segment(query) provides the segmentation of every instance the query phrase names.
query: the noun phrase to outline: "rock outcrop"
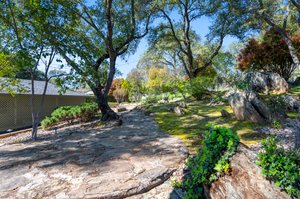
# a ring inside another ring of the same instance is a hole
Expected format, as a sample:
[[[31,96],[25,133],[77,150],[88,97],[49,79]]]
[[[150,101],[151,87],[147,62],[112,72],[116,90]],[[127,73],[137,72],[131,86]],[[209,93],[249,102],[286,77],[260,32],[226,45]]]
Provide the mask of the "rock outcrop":
[[[298,97],[296,97],[289,95],[285,94],[280,96],[286,106],[287,110],[291,111],[295,111],[299,110],[300,104],[300,102]]]
[[[234,156],[230,163],[231,167],[231,173],[220,178],[214,182],[209,186],[205,186],[205,194],[206,198],[217,199],[231,198],[238,199],[280,199],[286,199],[291,198],[287,193],[280,191],[279,187],[267,180],[261,173],[260,167],[255,164],[256,158],[255,154],[248,149],[244,146],[240,144],[238,151]]]
[[[288,92],[288,88],[289,88],[288,84],[284,78],[283,78],[279,75],[275,73],[265,72],[264,73],[260,72],[249,72],[251,73],[247,73],[244,79],[245,82],[249,83],[250,86],[252,90],[263,93],[268,94],[269,92],[284,93]]]
[[[187,104],[185,102],[181,102],[177,105],[182,108],[187,108]]]
[[[259,99],[257,94],[255,92],[251,91],[236,91],[228,95],[228,100],[231,107],[237,119],[240,120],[251,121],[257,123],[267,123],[270,119],[271,115],[269,110],[267,106]]]
[[[173,108],[173,112],[178,115],[179,115],[179,116],[184,114],[184,113],[183,109],[179,106],[177,106]]]
[[[146,192],[156,186],[161,184],[171,176],[174,171],[184,163],[189,151],[180,139],[168,135],[161,131],[154,120],[150,117],[146,116],[141,111],[123,112],[124,120],[124,125],[116,127],[105,127],[101,126],[89,127],[76,127],[61,131],[57,135],[49,134],[44,137],[41,136],[39,140],[35,142],[25,142],[11,143],[0,146],[0,198],[41,198],[45,199],[62,198],[96,198],[103,199],[124,198],[133,195]]]

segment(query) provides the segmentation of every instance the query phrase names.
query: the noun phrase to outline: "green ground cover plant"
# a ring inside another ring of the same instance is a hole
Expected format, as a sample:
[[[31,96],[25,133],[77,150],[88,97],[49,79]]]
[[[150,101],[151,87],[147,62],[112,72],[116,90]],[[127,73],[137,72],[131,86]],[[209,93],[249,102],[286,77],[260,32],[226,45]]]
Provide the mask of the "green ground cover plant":
[[[282,148],[277,146],[278,140],[274,137],[269,137],[262,142],[262,146],[263,152],[258,154],[259,161],[257,162],[262,168],[262,173],[269,179],[275,182],[275,184],[283,189],[290,195],[296,198],[300,198],[300,155],[299,151],[293,150],[285,150]]]
[[[190,173],[187,179],[183,182],[182,186],[186,194],[184,198],[188,199],[192,199],[203,198],[203,185],[208,184],[217,179],[219,176],[228,172],[230,167],[229,163],[231,158],[234,154],[236,152],[239,141],[239,137],[235,132],[230,129],[222,127],[210,126],[208,131],[206,131],[203,141],[203,146],[194,157],[188,160],[187,165],[190,169]]]

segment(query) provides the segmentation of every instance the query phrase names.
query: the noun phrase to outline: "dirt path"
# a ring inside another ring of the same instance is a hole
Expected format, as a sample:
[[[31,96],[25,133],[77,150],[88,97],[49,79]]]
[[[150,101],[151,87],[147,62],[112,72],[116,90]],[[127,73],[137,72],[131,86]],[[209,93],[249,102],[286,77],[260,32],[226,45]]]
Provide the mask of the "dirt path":
[[[93,128],[83,127],[61,131],[57,135],[51,134],[45,135],[42,139],[36,142],[26,141],[22,141],[18,143],[6,143],[0,147],[0,198],[95,198],[121,198],[133,195],[139,193],[143,193],[164,182],[186,158],[188,152],[181,140],[170,136],[160,131],[152,118],[138,111],[133,111],[122,114],[124,124],[119,127],[108,128],[100,127]]]

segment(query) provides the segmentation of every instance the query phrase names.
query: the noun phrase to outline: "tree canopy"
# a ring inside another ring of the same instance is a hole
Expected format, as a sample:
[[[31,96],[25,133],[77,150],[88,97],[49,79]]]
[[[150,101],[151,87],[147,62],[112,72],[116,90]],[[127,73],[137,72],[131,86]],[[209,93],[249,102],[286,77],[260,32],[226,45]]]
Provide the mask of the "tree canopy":
[[[289,51],[288,47],[285,41],[277,31],[273,28],[264,33],[261,42],[254,38],[251,38],[244,48],[241,51],[238,58],[238,67],[242,70],[253,70],[273,72],[277,73],[281,76],[288,80],[291,76],[294,71],[297,67],[294,63]],[[300,58],[300,32],[291,37],[291,40],[296,48],[298,57]]]

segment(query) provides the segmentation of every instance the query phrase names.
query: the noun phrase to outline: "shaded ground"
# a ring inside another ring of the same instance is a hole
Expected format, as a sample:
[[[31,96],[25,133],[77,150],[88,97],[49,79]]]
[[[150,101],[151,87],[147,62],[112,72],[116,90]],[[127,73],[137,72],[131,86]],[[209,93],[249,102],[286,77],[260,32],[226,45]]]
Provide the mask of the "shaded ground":
[[[100,127],[88,128],[80,128],[65,130],[55,135],[54,134],[45,136],[37,142],[25,141],[21,141],[18,143],[10,143],[0,146],[0,198],[91,198],[95,197],[100,198],[119,198],[145,192],[162,183],[168,178],[185,159],[187,155],[187,150],[183,143],[178,139],[170,136],[160,131],[154,121],[149,117],[145,116],[142,112],[133,111],[128,113],[123,114],[123,125],[119,127],[109,128]]]

